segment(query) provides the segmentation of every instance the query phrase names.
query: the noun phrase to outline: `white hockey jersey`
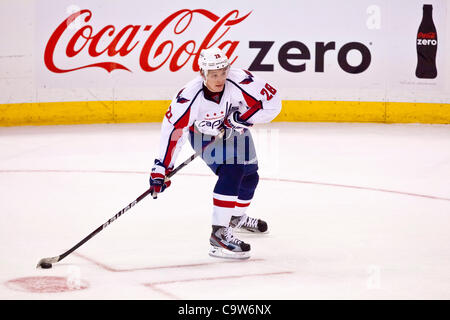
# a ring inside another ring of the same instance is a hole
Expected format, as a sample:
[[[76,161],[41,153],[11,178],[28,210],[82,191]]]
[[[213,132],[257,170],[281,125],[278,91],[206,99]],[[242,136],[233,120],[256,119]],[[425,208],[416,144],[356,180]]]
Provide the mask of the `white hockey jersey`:
[[[187,84],[173,99],[163,120],[161,131],[159,159],[166,168],[173,166],[180,150],[186,139],[189,130],[194,130],[194,126],[200,132],[211,135],[217,135],[227,113],[231,107],[237,107],[241,113],[241,118],[250,123],[267,123],[273,120],[281,111],[281,101],[279,91],[263,80],[255,76],[246,70],[230,68],[223,92],[212,97],[204,92],[203,78],[199,76]]]

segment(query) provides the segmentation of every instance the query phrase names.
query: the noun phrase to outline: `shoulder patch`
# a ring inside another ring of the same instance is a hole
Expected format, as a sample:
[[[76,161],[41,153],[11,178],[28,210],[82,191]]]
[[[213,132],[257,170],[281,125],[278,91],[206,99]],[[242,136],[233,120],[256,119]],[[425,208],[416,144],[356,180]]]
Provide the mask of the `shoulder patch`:
[[[253,78],[254,77],[249,71],[245,70],[243,70],[246,74],[247,75],[245,79],[238,83],[243,84],[249,84],[254,81]]]
[[[187,102],[190,101],[190,100],[183,97],[181,95],[184,89],[184,87],[177,95],[176,100],[177,98],[177,103],[181,103],[182,104]]]

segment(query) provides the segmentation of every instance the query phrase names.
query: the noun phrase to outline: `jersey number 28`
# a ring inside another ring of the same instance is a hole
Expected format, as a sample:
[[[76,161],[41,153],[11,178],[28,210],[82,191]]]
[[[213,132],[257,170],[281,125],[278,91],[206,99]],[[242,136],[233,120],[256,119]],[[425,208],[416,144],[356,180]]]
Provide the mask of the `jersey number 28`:
[[[266,83],[264,88],[260,91],[261,95],[266,95],[268,101],[272,99],[273,95],[275,95],[277,91],[276,89],[271,86],[267,83]]]

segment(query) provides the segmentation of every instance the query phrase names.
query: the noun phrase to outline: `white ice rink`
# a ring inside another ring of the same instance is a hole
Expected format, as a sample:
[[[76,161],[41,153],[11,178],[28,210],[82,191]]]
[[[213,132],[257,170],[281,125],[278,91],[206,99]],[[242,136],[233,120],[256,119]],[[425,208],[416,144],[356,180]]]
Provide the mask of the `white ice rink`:
[[[259,158],[261,180],[248,214],[265,219],[269,225],[270,235],[239,235],[252,245],[252,257],[246,261],[227,261],[208,256],[213,189],[216,178],[199,158],[174,176],[172,186],[156,200],[146,198],[68,257],[46,270],[34,268],[40,258],[56,256],[70,248],[136,198],[148,188],[148,174],[159,145],[159,124],[133,124],[21,127],[0,128],[0,299],[450,299],[450,125],[384,124],[278,123],[253,129]],[[193,152],[187,143],[178,159],[178,164]]]

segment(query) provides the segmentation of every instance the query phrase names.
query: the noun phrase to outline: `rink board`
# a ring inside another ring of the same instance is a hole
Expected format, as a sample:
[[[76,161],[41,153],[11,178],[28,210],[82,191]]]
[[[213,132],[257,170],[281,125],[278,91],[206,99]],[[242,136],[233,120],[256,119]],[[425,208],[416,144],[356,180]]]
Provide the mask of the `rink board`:
[[[123,123],[146,122],[161,122],[170,102],[169,100],[152,100],[148,101],[88,101],[66,102],[22,103],[0,105],[0,126],[33,125],[79,124],[100,123]],[[450,123],[450,104],[428,103],[382,102],[346,101],[308,101],[284,100],[282,110],[274,121],[297,122],[370,122],[393,123],[427,123],[446,124]]]

